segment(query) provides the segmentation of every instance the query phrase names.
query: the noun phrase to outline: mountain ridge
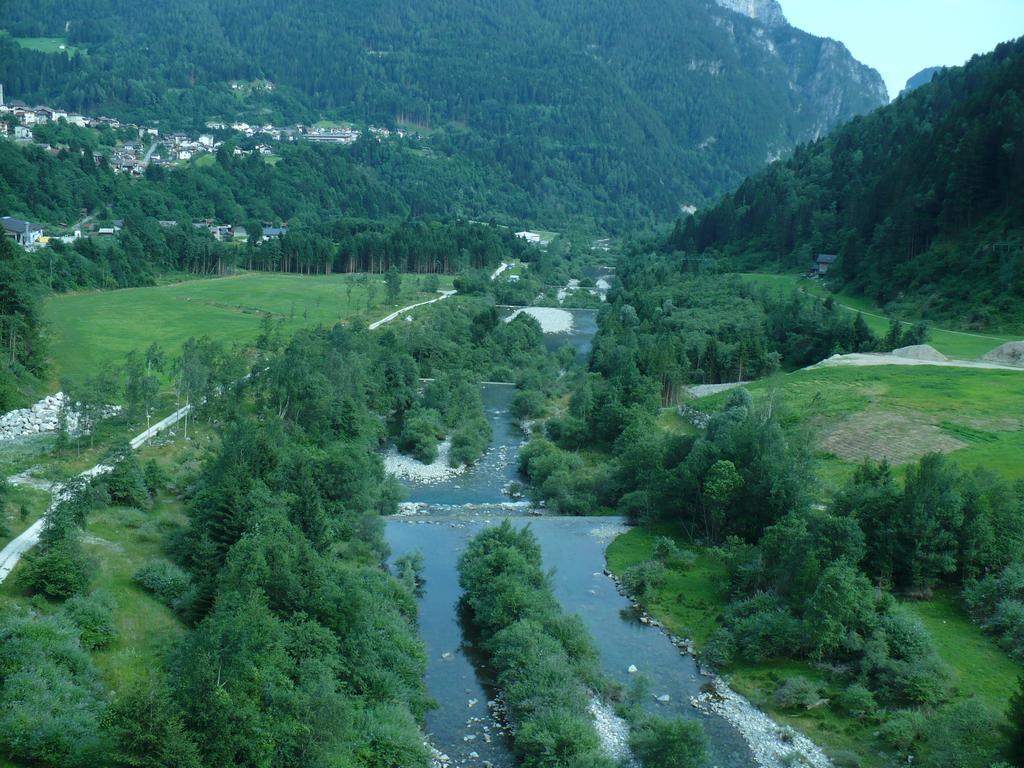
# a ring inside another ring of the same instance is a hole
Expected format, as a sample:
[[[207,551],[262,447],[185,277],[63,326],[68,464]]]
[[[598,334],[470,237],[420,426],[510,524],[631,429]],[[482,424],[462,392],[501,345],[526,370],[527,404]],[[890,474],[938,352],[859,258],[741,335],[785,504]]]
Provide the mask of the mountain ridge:
[[[366,122],[419,126],[430,149],[470,159],[485,174],[493,171],[537,204],[529,218],[556,224],[583,217],[603,228],[672,219],[683,206],[704,204],[764,164],[843,121],[881,105],[878,74],[855,60],[841,44],[815,37],[785,24],[768,24],[705,0],[688,0],[650,7],[599,0],[581,7],[563,1],[541,5],[524,0],[429,0],[335,3],[291,0],[185,0],[168,6],[151,0],[12,0],[4,24],[14,36],[62,36],[88,55],[60,57],[0,44],[0,76],[10,96],[28,101],[58,100],[67,109],[108,112],[127,119],[159,119],[162,126],[192,125],[230,114],[258,123],[280,120],[312,122],[322,116]],[[273,80],[274,90],[239,97],[230,81]],[[744,2],[734,6],[771,18],[772,2]],[[127,20],[145,17],[145,27]]]

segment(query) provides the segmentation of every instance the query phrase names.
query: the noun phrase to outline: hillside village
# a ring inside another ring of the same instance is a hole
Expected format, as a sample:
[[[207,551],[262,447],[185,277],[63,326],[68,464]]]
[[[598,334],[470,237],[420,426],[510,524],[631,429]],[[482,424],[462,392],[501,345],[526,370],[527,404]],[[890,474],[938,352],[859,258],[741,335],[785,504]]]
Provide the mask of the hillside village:
[[[0,138],[20,143],[37,145],[56,155],[66,147],[46,141],[44,127],[64,125],[113,132],[114,144],[92,153],[96,165],[106,164],[113,172],[138,177],[144,175],[149,166],[175,166],[195,161],[205,155],[212,156],[228,141],[235,157],[257,154],[272,162],[276,162],[275,143],[305,141],[350,145],[359,140],[364,131],[352,125],[276,126],[271,124],[255,125],[240,121],[231,122],[211,121],[206,123],[207,132],[194,134],[182,131],[162,132],[159,128],[128,122],[105,116],[88,116],[45,105],[32,106],[17,100],[6,101],[0,83]],[[54,238],[68,243],[83,237],[107,237],[117,235],[122,225],[121,221],[105,222],[105,227],[93,223],[83,210],[83,219],[75,225],[53,222],[42,224],[7,215],[8,211],[0,211],[5,235],[30,251],[45,246]],[[194,222],[194,226],[207,229],[216,240],[246,240],[249,234],[244,227],[210,221]],[[365,131],[378,141],[407,137],[406,131],[370,126]],[[287,233],[287,227],[268,225],[264,227],[263,240],[280,237]],[[273,83],[264,80],[258,87],[272,91]],[[257,87],[250,84],[235,83],[232,88]],[[164,220],[160,225],[173,227],[177,222]]]

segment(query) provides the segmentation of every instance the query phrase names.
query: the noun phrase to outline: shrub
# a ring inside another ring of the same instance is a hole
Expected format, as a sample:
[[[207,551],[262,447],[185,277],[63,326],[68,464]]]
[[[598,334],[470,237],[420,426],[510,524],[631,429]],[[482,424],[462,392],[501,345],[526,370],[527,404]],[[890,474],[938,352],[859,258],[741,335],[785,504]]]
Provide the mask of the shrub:
[[[182,714],[166,687],[158,682],[148,680],[143,684],[137,684],[125,691],[119,691],[118,695],[107,708],[102,717],[103,729],[109,740],[107,756],[114,765],[138,768],[161,768],[168,765],[177,768],[200,768],[202,764],[196,747],[182,723]]]
[[[1000,731],[1002,720],[978,699],[969,699],[946,706],[935,715],[926,720],[923,733],[923,743],[918,750],[919,764],[925,768],[988,768],[1000,755],[1003,737]]]
[[[655,541],[653,548],[653,557],[657,562],[666,563],[678,557],[681,551],[674,540],[665,536],[659,536]]]
[[[150,459],[145,464],[143,468],[144,479],[147,490],[151,496],[155,496],[166,484],[168,480],[167,474],[159,464],[154,459]]]
[[[411,591],[414,591],[423,584],[422,575],[425,565],[424,557],[421,551],[414,551],[396,558],[395,565],[398,577],[401,582],[407,586]]]
[[[820,700],[821,694],[819,685],[801,676],[794,676],[783,681],[771,696],[771,700],[774,706],[783,710],[795,711],[808,709]]]
[[[702,727],[697,721],[678,719],[669,721],[654,717],[647,717],[633,728],[630,737],[630,747],[644,766],[657,766],[661,768],[696,768],[705,764],[707,760],[707,738]]]
[[[440,413],[431,409],[416,409],[406,414],[402,430],[398,439],[399,450],[410,453],[421,462],[429,464],[436,460],[438,453],[438,442],[444,437],[445,433]]]
[[[486,452],[490,444],[492,433],[491,427],[487,419],[481,416],[466,421],[456,429],[452,436],[452,444],[449,459],[449,464],[454,467],[473,464]]]
[[[537,418],[543,414],[545,405],[545,400],[541,392],[534,390],[520,390],[515,395],[510,406],[510,412],[516,420],[521,421]]]
[[[460,583],[464,590],[463,600],[478,631],[516,730],[515,746],[524,766],[535,768],[613,768],[614,762],[600,754],[601,741],[588,708],[590,697],[588,686],[600,679],[598,656],[581,620],[562,614],[541,563],[540,549],[530,529],[515,530],[506,520],[501,526],[486,530],[472,540],[459,561]]]
[[[77,531],[70,531],[62,537],[54,542],[39,546],[25,555],[23,565],[18,577],[19,583],[30,592],[42,594],[53,599],[65,600],[86,590],[90,579],[91,565],[80,544]]]
[[[99,736],[99,717],[104,705],[101,686],[90,656],[80,646],[77,630],[61,616],[47,616],[14,609],[0,613],[0,670],[0,699],[5,703],[0,710],[0,751],[6,759],[22,764],[85,768],[105,764]]]
[[[736,651],[736,644],[731,632],[724,628],[719,628],[712,634],[701,653],[701,658],[713,667],[720,668],[727,666],[733,661]]]
[[[666,569],[661,563],[653,560],[647,560],[630,567],[622,574],[622,582],[628,593],[641,599],[647,596],[648,592],[663,585],[666,577]]]
[[[118,455],[111,472],[102,478],[101,482],[106,488],[111,504],[122,506],[141,508],[148,508],[152,503],[149,494],[145,477],[141,467],[134,453],[129,450]]]
[[[873,717],[877,712],[878,706],[872,693],[865,685],[854,683],[845,689],[838,697],[836,701],[837,706],[849,715],[860,718],[866,718]]]
[[[77,595],[66,602],[64,608],[69,618],[79,629],[81,646],[91,650],[107,647],[117,635],[113,614],[115,603],[113,597],[104,591],[95,591],[88,595]]]
[[[860,755],[850,750],[839,750],[831,754],[832,764],[838,768],[862,768],[864,761]]]
[[[138,509],[129,507],[117,510],[116,517],[117,522],[123,527],[129,529],[138,529],[142,527],[150,521],[150,517],[144,512]]]
[[[921,712],[914,710],[900,710],[891,714],[879,729],[881,739],[887,744],[895,749],[905,752],[909,751],[920,737],[925,725],[925,717]]]
[[[192,585],[191,575],[167,559],[155,559],[149,561],[135,574],[134,579],[138,584],[151,593],[159,600],[166,605],[173,608],[178,608],[188,593]]]

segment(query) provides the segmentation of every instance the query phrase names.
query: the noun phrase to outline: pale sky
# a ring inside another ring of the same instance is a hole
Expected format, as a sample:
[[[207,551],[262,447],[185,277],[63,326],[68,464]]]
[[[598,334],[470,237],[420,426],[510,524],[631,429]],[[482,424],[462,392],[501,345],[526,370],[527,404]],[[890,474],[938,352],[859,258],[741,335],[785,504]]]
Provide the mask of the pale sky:
[[[1024,0],[779,0],[789,21],[794,26],[816,35],[833,38],[843,42],[857,59],[879,71],[885,80],[891,96],[897,95],[910,77],[926,67],[962,65],[973,55],[990,51],[999,43],[1024,36]]]

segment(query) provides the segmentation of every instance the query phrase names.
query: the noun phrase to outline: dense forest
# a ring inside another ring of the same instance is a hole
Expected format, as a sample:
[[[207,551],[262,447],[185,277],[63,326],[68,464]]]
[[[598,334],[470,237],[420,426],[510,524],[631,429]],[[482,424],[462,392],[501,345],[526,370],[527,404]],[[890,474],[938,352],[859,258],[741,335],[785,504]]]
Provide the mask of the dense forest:
[[[414,595],[380,569],[385,552],[379,515],[394,508],[397,487],[385,477],[375,450],[380,440],[380,416],[415,393],[415,374],[395,377],[388,372],[415,371],[410,359],[378,337],[340,328],[301,335],[279,353],[262,359],[272,372],[253,380],[253,395],[211,400],[197,418],[215,421],[222,436],[194,482],[189,479],[190,525],[166,532],[165,556],[148,562],[134,578],[173,609],[189,627],[144,678],[113,695],[97,684],[96,668],[86,651],[110,642],[110,605],[90,589],[90,566],[81,549],[81,527],[96,503],[147,509],[161,472],[143,472],[129,452],[111,475],[73,494],[48,519],[41,543],[22,568],[19,584],[62,604],[62,608],[5,615],[1,683],[5,704],[0,730],[5,756],[40,765],[85,766],[174,765],[294,765],[427,766],[429,762],[417,722],[429,705],[423,686],[424,653],[415,631]],[[31,688],[31,679],[46,679],[43,688]],[[273,375],[278,366],[287,368],[287,377]],[[277,407],[283,396],[290,408]]]
[[[382,516],[396,512],[402,489],[383,469],[379,449],[388,435],[404,433],[430,409],[450,432],[461,462],[472,463],[481,452],[478,377],[496,374],[529,383],[557,378],[561,366],[543,348],[538,323],[527,316],[501,323],[487,298],[473,298],[443,305],[416,334],[402,328],[374,333],[342,325],[303,331],[288,341],[267,333],[250,350],[192,338],[174,360],[166,360],[182,400],[195,403],[191,429],[217,433],[219,440],[197,440],[182,463],[140,465],[130,449],[115,449],[107,459],[117,468],[91,482],[76,480],[48,518],[40,540],[14,578],[19,589],[40,597],[36,608],[8,612],[0,622],[0,694],[0,746],[5,756],[27,764],[78,767],[276,765],[426,768],[431,762],[419,726],[430,704],[424,689],[425,656],[416,632],[415,578],[393,579],[383,567]],[[92,515],[111,506],[133,527],[145,523],[159,495],[171,492],[187,502],[187,520],[151,526],[160,550],[134,573],[133,581],[168,607],[185,628],[162,647],[143,677],[116,691],[104,690],[91,651],[107,648],[117,635],[110,595],[94,589],[94,565],[83,549],[83,529]],[[131,382],[131,364],[96,373],[97,402]],[[139,424],[143,412],[131,398],[119,420]],[[422,388],[420,377],[443,365],[448,377]],[[396,564],[400,574],[413,574],[412,562]]]
[[[11,37],[0,41],[0,74],[10,98],[56,102],[69,109],[194,128],[213,118],[249,117],[254,123],[311,123],[324,114],[375,124],[412,126],[427,135],[430,149],[466,158],[487,174],[507,179],[531,200],[536,217],[561,224],[568,213],[618,224],[677,215],[680,205],[697,204],[735,185],[747,173],[843,120],[885,103],[885,89],[878,74],[855,61],[840,43],[816,38],[786,25],[768,26],[703,0],[649,6],[611,3],[437,2],[280,3],[197,0],[172,4],[110,0],[78,0],[74,2],[8,3],[3,26],[13,37],[63,36],[80,51],[71,56],[23,50]],[[228,81],[270,78],[274,90],[231,91]]]
[[[964,67],[943,69],[932,81],[870,115],[857,118],[816,143],[800,146],[791,159],[773,164],[712,207],[678,225],[666,244],[667,250],[718,256],[742,268],[807,268],[816,253],[839,254],[834,280],[883,304],[910,305],[919,316],[948,318],[975,329],[1011,327],[1024,321],[1024,210],[1019,203],[1024,193],[1024,91],[1024,39],[975,58]]]

